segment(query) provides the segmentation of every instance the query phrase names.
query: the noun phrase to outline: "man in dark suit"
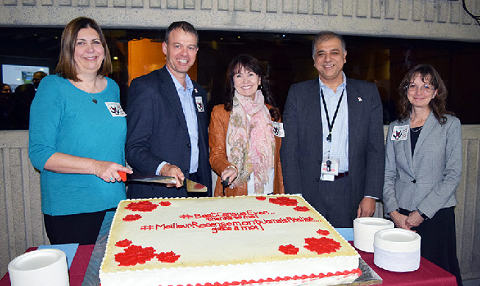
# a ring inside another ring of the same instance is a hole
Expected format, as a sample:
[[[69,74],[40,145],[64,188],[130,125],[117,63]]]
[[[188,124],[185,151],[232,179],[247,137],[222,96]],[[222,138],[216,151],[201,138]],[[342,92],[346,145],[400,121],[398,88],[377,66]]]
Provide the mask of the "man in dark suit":
[[[205,108],[207,92],[197,83],[191,80],[187,73],[195,61],[198,48],[198,33],[190,23],[182,21],[172,23],[167,29],[165,39],[162,45],[163,52],[166,56],[166,65],[161,69],[135,79],[131,83],[126,106],[127,118],[127,130],[126,153],[127,162],[133,168],[134,173],[145,174],[153,174],[176,177],[177,181],[176,187],[156,184],[129,183],[127,197],[132,198],[173,197],[184,197],[188,195],[185,188],[181,186],[180,180],[189,179],[207,186],[210,195],[211,193],[211,172],[208,155],[208,115]]]
[[[285,136],[282,142],[281,157],[285,189],[289,193],[299,193],[335,227],[352,227],[354,218],[373,216],[376,199],[381,199],[384,175],[384,147],[382,119],[383,114],[381,100],[376,86],[372,83],[346,78],[343,72],[343,66],[346,60],[345,42],[341,36],[332,32],[320,32],[315,38],[312,45],[314,65],[319,74],[319,78],[292,85],[288,94],[284,114],[284,122]]]

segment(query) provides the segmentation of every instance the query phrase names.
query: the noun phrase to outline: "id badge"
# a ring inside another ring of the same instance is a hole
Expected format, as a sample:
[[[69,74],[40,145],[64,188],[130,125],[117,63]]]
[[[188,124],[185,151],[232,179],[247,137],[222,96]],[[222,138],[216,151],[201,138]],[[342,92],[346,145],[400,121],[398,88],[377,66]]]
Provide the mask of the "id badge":
[[[195,96],[195,101],[198,113],[199,112],[203,112],[205,111],[204,108],[203,101],[201,96]]]
[[[327,160],[323,160],[321,170],[321,175],[320,179],[323,181],[334,181],[335,176],[339,174],[338,173],[339,159],[325,159]]]
[[[275,136],[280,137],[284,137],[285,135],[284,129],[283,127],[283,123],[279,122],[272,121],[273,128],[273,132]]]
[[[394,126],[392,132],[390,140],[395,141],[400,141],[407,140],[408,135],[409,131],[409,125],[406,125],[402,126]]]
[[[113,117],[125,117],[126,115],[119,102],[105,102],[107,108]]]

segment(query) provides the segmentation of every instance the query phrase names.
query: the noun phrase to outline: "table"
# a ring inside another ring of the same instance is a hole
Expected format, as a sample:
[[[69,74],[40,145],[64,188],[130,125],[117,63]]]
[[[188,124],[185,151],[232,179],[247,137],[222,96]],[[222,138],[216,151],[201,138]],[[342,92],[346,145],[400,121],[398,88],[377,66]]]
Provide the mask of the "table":
[[[397,273],[381,269],[374,264],[374,254],[357,250],[364,262],[377,274],[381,277],[383,281],[382,285],[389,286],[455,286],[457,285],[455,276],[444,270],[422,257],[420,263],[420,268],[415,272]],[[102,259],[106,245],[107,238],[114,213],[112,212],[106,216],[95,245],[80,245],[78,248],[70,269],[70,286],[99,286],[99,281],[98,272]],[[7,273],[0,281],[0,286],[10,286],[10,281]],[[29,250],[33,250],[37,248],[29,248]],[[379,284],[374,282],[371,284]]]

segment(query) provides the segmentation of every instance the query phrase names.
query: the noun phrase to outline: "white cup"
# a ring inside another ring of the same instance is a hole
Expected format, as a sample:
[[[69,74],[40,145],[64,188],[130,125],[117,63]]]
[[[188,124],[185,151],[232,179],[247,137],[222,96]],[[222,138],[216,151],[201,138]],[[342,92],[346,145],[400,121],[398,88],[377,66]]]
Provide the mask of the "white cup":
[[[12,260],[8,265],[8,270],[11,282],[11,286],[43,285],[56,286],[69,286],[68,267],[65,253],[63,251],[56,249],[42,249],[25,253]]]

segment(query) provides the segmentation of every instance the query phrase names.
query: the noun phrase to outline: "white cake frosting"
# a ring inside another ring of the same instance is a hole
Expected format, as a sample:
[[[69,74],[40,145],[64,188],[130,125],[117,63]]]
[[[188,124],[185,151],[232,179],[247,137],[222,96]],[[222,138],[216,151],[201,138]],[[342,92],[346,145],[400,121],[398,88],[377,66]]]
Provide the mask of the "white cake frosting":
[[[100,270],[101,286],[168,285],[210,285],[218,282],[225,285],[273,282],[284,285],[292,285],[312,281],[317,285],[331,285],[351,282],[360,275],[359,264],[359,255],[348,242],[337,233],[332,226],[300,196],[254,196],[211,198],[172,198],[122,201],[119,205],[110,230],[106,251]],[[141,211],[136,208],[145,205],[148,211]]]

